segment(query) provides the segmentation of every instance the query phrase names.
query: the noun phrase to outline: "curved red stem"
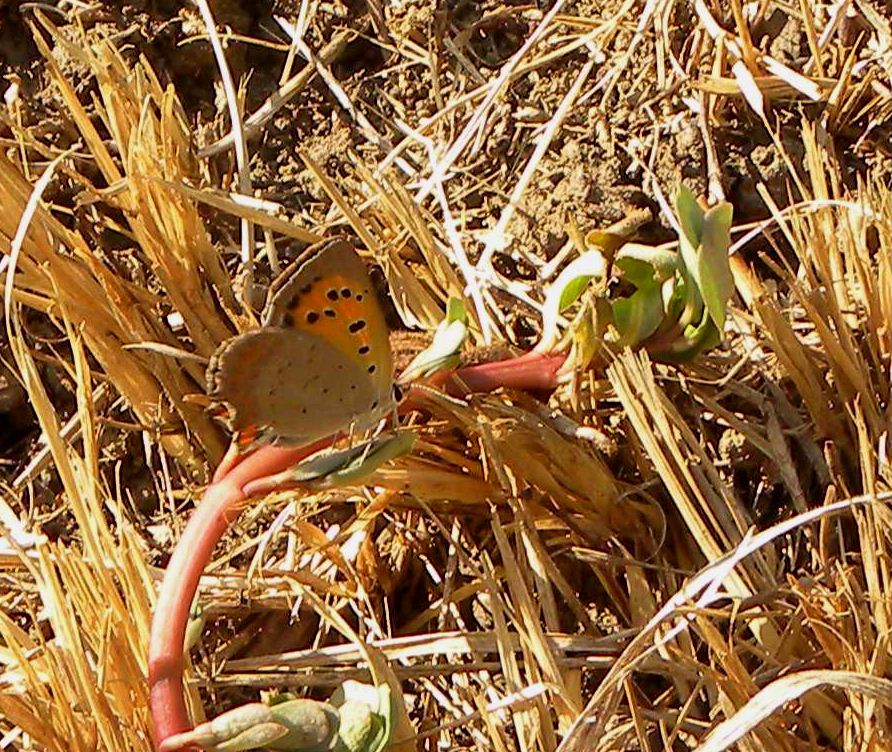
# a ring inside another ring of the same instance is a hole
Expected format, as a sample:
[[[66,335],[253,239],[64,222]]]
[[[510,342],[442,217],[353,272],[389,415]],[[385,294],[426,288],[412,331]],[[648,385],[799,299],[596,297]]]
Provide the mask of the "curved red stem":
[[[156,604],[151,627],[148,662],[148,677],[154,738],[157,745],[173,734],[181,733],[191,728],[183,691],[184,640],[192,602],[201,577],[217,543],[239,514],[248,498],[245,489],[250,482],[281,472],[330,443],[324,440],[302,448],[266,446],[246,456],[238,456],[232,449],[223,460],[184,531],[170,559]],[[491,391],[500,387],[531,390],[549,390],[555,387],[564,356],[532,352],[512,359],[466,367],[431,380],[454,395]]]

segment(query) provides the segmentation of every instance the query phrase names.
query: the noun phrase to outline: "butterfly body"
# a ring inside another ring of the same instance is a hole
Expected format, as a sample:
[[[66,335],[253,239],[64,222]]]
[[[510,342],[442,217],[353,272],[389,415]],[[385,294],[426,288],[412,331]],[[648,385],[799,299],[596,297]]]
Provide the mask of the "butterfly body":
[[[212,400],[228,405],[229,422],[241,447],[270,441],[300,446],[348,429],[365,430],[393,410],[393,366],[385,317],[365,266],[349,242],[338,239],[319,244],[309,251],[306,260],[295,263],[274,282],[262,319],[262,327],[227,340],[216,352],[208,367],[208,391]]]

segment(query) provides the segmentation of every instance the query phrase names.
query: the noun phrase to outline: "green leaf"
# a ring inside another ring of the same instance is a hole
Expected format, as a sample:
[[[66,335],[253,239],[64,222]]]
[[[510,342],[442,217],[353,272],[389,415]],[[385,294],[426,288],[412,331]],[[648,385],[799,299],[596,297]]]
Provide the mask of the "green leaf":
[[[382,724],[378,729],[375,737],[368,742],[368,752],[382,752],[388,748],[394,728],[394,703],[390,687],[386,684],[382,684],[377,687],[379,699],[376,713],[382,720]]]
[[[682,231],[679,237],[679,268],[683,276],[687,277],[696,274],[697,262],[697,252],[700,242],[704,212],[688,188],[682,184],[676,198],[676,210]]]
[[[650,353],[656,358],[664,362],[685,363],[690,362],[704,352],[716,346],[721,340],[721,333],[706,308],[704,307],[701,320],[697,325],[688,325],[678,339],[662,352]]]
[[[208,748],[209,752],[245,752],[273,745],[277,741],[281,739],[287,733],[285,728],[280,724],[273,722],[268,723],[260,723],[220,743]]]
[[[273,718],[288,732],[279,738],[266,744],[271,749],[286,752],[314,752],[318,750],[330,748],[339,728],[339,713],[332,704],[301,698],[292,700],[271,704],[270,709]]]
[[[346,702],[338,709],[340,720],[338,749],[344,752],[368,752],[383,726],[382,719],[374,713],[368,705],[360,701],[353,700]]]
[[[338,710],[341,722],[339,733],[339,743],[335,752],[383,752],[389,743],[393,728],[393,700],[390,687],[386,684],[373,685],[347,680],[331,695],[331,702]]]
[[[410,383],[419,379],[428,377],[439,371],[456,367],[460,361],[460,354],[461,348],[467,336],[467,316],[451,320],[448,314],[446,319],[438,326],[431,345],[417,355],[404,370],[397,380],[401,384]]]
[[[704,212],[691,191],[682,183],[676,197],[676,211],[684,235],[691,247],[696,248],[700,243],[702,231]]]
[[[711,349],[720,343],[722,338],[722,332],[718,328],[706,309],[704,311],[704,316],[700,325],[695,328],[688,327],[685,336],[689,340],[690,346],[691,358],[695,357]]]
[[[437,328],[430,346],[418,354],[404,370],[397,383],[406,384],[430,376],[439,371],[455,367],[460,361],[460,352],[468,331],[468,315],[464,304],[459,298],[449,298],[446,315]]]
[[[606,272],[606,262],[603,255],[596,249],[583,254],[567,266],[558,276],[549,288],[543,307],[543,331],[542,340],[536,349],[548,351],[558,340],[558,324],[560,313],[576,300],[585,289],[592,278],[604,278]]]
[[[447,304],[447,311],[445,321],[449,323],[459,321],[467,323],[468,317],[466,307],[463,301],[459,298],[451,297]]]
[[[654,266],[646,261],[631,257],[625,257],[615,259],[616,266],[622,271],[624,279],[638,288],[655,285],[656,277]]]
[[[184,650],[187,652],[198,643],[205,625],[206,619],[203,607],[198,603],[197,596],[193,601],[192,606],[190,610],[189,619],[187,623],[184,641]]]
[[[733,280],[728,259],[732,207],[726,203],[719,204],[706,212],[699,206],[690,190],[682,185],[676,198],[676,207],[682,231],[679,237],[681,268],[685,280],[692,283],[720,332],[724,329],[727,302],[733,292]]]
[[[675,275],[678,269],[678,254],[674,251],[656,246],[651,246],[635,243],[628,243],[618,251],[614,263],[628,276],[628,269],[633,266],[638,266],[640,262],[649,265],[652,269],[653,275],[660,283]]]
[[[617,300],[612,303],[614,324],[621,336],[621,343],[633,347],[639,344],[656,331],[663,320],[664,316],[661,288],[652,280],[649,285],[641,287],[630,297]]]
[[[188,731],[170,736],[159,745],[160,752],[169,752],[186,746],[199,747],[210,752],[241,752],[266,746],[281,738],[288,732],[288,728],[277,721],[269,708],[261,703],[248,703],[224,713]]]
[[[384,434],[372,440],[345,450],[322,453],[299,464],[281,475],[283,480],[299,483],[308,483],[320,489],[354,484],[371,474],[386,462],[410,452],[417,437],[413,431],[402,431],[398,433]]]
[[[724,329],[727,302],[733,293],[734,283],[729,261],[730,232],[733,210],[731,204],[723,203],[710,209],[704,217],[700,247],[698,251],[697,278],[702,297],[711,317],[720,332]]]
[[[689,286],[682,277],[676,278],[678,279],[664,282],[661,288],[663,302],[666,318],[672,321],[677,321],[686,307],[686,303]]]
[[[593,275],[579,276],[569,280],[562,290],[559,300],[558,309],[562,311],[569,307],[571,304],[577,300],[587,286]]]

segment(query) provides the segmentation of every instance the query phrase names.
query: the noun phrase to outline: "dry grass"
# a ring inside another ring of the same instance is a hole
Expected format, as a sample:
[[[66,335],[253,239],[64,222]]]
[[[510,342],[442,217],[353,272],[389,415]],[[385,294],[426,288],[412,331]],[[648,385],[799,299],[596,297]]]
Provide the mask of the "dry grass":
[[[6,349],[34,408],[42,437],[19,460],[0,500],[0,747],[49,750],[150,749],[145,678],[149,618],[164,558],[226,441],[200,404],[204,363],[221,340],[254,324],[255,278],[279,267],[279,255],[346,224],[383,269],[402,323],[431,329],[449,297],[467,289],[475,343],[532,344],[549,265],[534,224],[554,170],[576,168],[554,157],[575,136],[605,145],[646,195],[664,207],[689,159],[678,133],[694,133],[702,193],[757,205],[733,263],[737,287],[725,346],[683,369],[653,364],[644,353],[611,352],[552,396],[548,409],[530,395],[496,394],[461,402],[430,394],[414,453],[383,468],[368,487],[308,496],[273,494],[247,509],[202,580],[200,599],[208,625],[188,673],[190,700],[211,715],[274,687],[325,697],[345,678],[368,679],[362,651],[344,639],[339,618],[384,656],[401,682],[418,749],[569,750],[725,749],[739,739],[740,749],[876,749],[892,744],[890,369],[892,345],[892,219],[888,143],[892,105],[890,20],[867,2],[742,5],[628,1],[595,14],[556,2],[548,13],[495,4],[461,32],[427,15],[426,3],[370,4],[370,16],[352,24],[389,54],[379,84],[418,70],[425,92],[387,88],[391,111],[376,109],[361,77],[348,83],[331,72],[353,35],[341,27],[325,46],[315,44],[325,13],[313,5],[280,61],[294,71],[268,100],[248,111],[242,86],[227,85],[220,117],[196,140],[194,118],[131,45],[88,17],[29,14],[55,112],[71,148],[30,116],[29,103],[12,97],[0,119],[0,238],[6,251]],[[263,175],[258,137],[312,87],[328,92],[351,140],[341,151],[296,143],[314,201],[296,208],[252,194],[248,165]],[[781,172],[731,196],[726,151],[734,129],[764,134]],[[773,13],[795,19],[809,54],[784,63],[753,41]],[[518,29],[525,33],[497,64],[485,64],[493,29]],[[135,504],[134,466],[155,501],[152,516]],[[75,400],[63,415],[51,379],[67,383]],[[595,209],[582,203],[558,207],[583,224]],[[56,518],[66,522],[50,539],[43,529]],[[234,138],[239,156],[222,156]]]

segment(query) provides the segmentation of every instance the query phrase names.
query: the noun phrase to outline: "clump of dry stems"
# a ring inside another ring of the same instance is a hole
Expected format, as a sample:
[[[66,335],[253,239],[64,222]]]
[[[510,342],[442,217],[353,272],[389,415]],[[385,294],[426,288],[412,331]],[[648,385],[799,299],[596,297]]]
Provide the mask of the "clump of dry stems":
[[[458,400],[430,393],[414,421],[420,437],[413,454],[384,467],[366,487],[308,495],[284,492],[253,501],[202,578],[199,599],[207,625],[187,671],[187,697],[196,721],[274,688],[326,698],[344,679],[369,680],[360,649],[343,639],[335,613],[383,657],[400,680],[416,747],[515,750],[725,749],[740,739],[747,748],[879,748],[890,743],[890,506],[890,357],[892,353],[892,206],[882,135],[890,130],[890,23],[868,2],[770,7],[797,21],[811,54],[803,65],[784,63],[752,42],[768,9],[631,0],[606,12],[555,3],[548,12],[494,5],[458,35],[410,2],[402,14],[378,2],[354,25],[390,55],[389,66],[435,72],[430,117],[371,116],[331,68],[355,33],[344,29],[316,49],[298,35],[286,45],[289,74],[269,101],[248,112],[211,23],[228,104],[212,139],[195,143],[192,119],[146,58],[87,19],[27,12],[57,112],[74,138],[62,148],[26,120],[25,103],[11,98],[1,119],[0,214],[7,344],[42,433],[0,500],[0,726],[5,747],[57,750],[151,749],[146,687],[148,624],[166,556],[226,443],[199,400],[205,360],[224,338],[255,324],[256,280],[289,242],[308,243],[346,224],[385,273],[397,312],[408,327],[435,327],[450,295],[468,294],[474,344],[524,342],[519,320],[536,322],[545,283],[573,252],[569,244],[550,260],[516,240],[532,189],[561,138],[591,126],[609,142],[663,212],[679,122],[693,127],[710,200],[730,198],[718,151],[728,122],[766,130],[783,167],[782,191],[755,180],[763,217],[735,229],[736,290],[724,346],[683,369],[655,364],[643,353],[603,351],[595,365],[549,395],[506,392]],[[351,149],[322,159],[309,148],[299,154],[320,205],[293,209],[252,194],[253,148],[280,108],[320,86],[350,125]],[[152,519],[134,508],[132,496],[106,462],[119,396],[143,438],[141,455],[118,458],[145,467],[159,501]],[[66,534],[52,540],[42,532],[31,490],[51,475],[53,513],[69,520]],[[523,31],[512,54],[487,65],[485,38],[501,24]],[[48,367],[63,374],[75,395],[75,409],[61,417],[46,386]],[[51,349],[27,326],[40,315],[63,339]],[[540,113],[520,112],[517,90],[540,90]],[[533,279],[492,266],[501,257],[534,270]],[[855,178],[841,139],[866,156]],[[111,233],[127,253],[113,254],[101,242]],[[310,29],[323,12],[306,3]]]

